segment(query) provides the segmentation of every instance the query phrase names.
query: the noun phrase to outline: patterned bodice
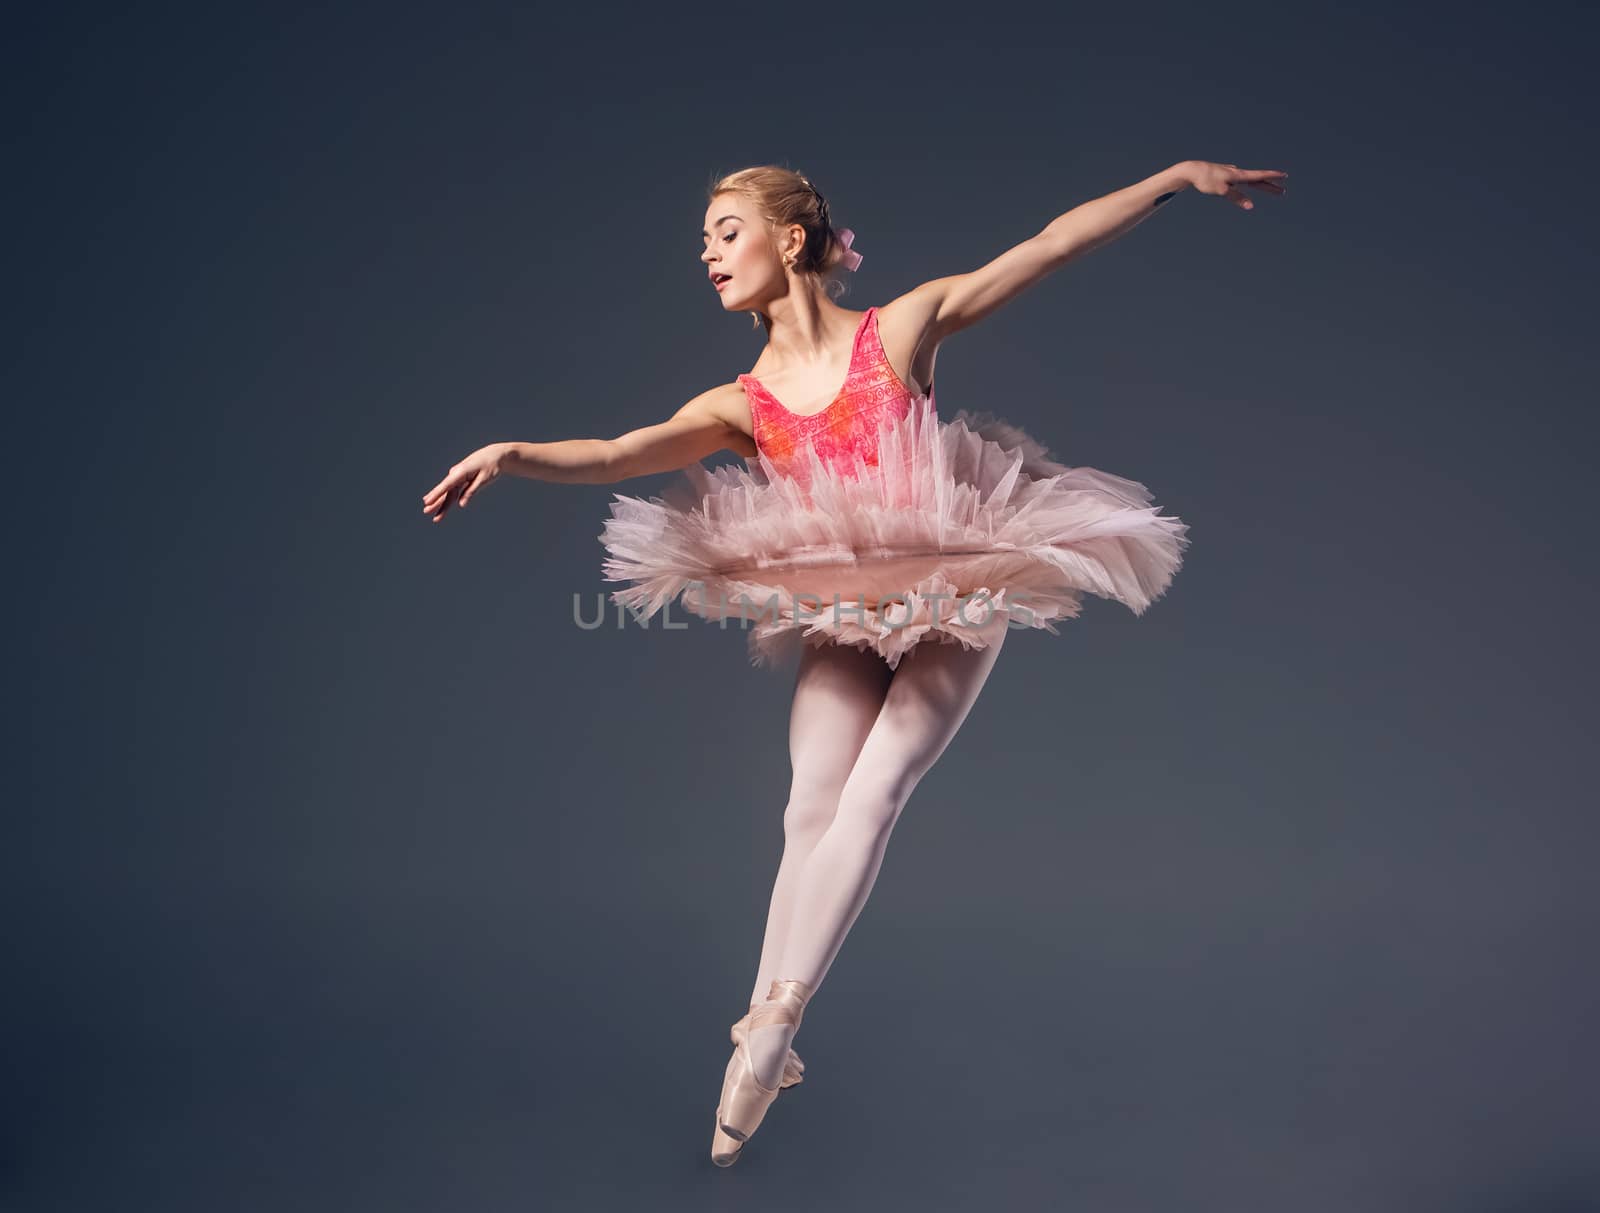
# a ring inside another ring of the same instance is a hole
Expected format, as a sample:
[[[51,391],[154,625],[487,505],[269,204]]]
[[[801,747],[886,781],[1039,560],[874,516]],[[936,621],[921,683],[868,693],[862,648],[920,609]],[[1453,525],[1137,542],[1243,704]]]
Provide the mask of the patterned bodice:
[[[814,447],[825,468],[853,466],[853,456],[858,452],[869,467],[877,464],[876,440],[880,423],[886,413],[903,420],[916,396],[901,380],[886,357],[877,331],[877,308],[869,306],[857,328],[844,385],[828,407],[814,414],[792,413],[751,374],[738,375],[751,407],[754,439],[759,451],[782,473],[804,481],[806,472],[803,455],[807,443]]]

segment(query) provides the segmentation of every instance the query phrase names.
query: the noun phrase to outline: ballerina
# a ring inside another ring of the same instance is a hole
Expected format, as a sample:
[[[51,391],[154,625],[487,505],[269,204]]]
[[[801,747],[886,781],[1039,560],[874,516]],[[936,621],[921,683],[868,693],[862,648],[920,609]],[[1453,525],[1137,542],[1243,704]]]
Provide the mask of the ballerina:
[[[1186,188],[1254,208],[1241,186],[1283,196],[1287,173],[1191,159],[1068,211],[976,271],[928,281],[888,303],[856,314],[836,305],[837,272],[860,265],[850,229],[834,229],[826,199],[804,175],[776,166],[751,167],[720,178],[709,191],[701,259],[724,311],[750,310],[767,341],[752,370],[696,396],[665,421],[608,439],[495,443],[468,454],[423,496],[423,511],[435,524],[503,475],[594,485],[681,469],[662,498],[615,497],[602,535],[607,580],[629,583],[611,596],[645,619],[675,598],[703,618],[748,623],[752,662],[779,669],[798,657],[788,726],[792,777],[783,816],[785,838],[748,1011],[735,1021],[713,1130],[712,1161],[731,1166],[781,1090],[802,1082],[805,1066],[791,1046],[804,1014],[874,886],[891,831],[913,790],[965,722],[1012,628],[1056,630],[1051,621],[1075,617],[1087,592],[1142,612],[1168,588],[1188,546],[1187,525],[1155,508],[1144,484],[1093,468],[1060,464],[1029,434],[987,413],[939,418],[932,391],[938,347],[1066,263],[1125,234]],[[746,464],[708,469],[699,461],[726,448]]]

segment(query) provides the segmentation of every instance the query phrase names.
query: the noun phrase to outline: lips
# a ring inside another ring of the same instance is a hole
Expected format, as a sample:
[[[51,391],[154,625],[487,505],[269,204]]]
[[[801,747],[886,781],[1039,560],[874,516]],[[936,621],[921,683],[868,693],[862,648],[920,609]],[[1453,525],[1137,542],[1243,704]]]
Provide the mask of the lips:
[[[715,273],[710,276],[712,283],[715,288],[719,289],[729,281],[731,280],[731,276],[725,274]]]

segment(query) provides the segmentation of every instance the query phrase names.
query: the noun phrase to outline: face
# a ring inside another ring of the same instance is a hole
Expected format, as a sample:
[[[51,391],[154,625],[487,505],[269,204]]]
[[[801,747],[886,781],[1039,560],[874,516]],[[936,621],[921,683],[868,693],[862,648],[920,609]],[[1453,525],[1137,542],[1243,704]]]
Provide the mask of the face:
[[[724,310],[751,309],[783,286],[784,272],[776,250],[768,235],[767,228],[754,204],[740,195],[722,194],[714,198],[705,212],[702,261],[707,270],[712,288],[719,293]]]

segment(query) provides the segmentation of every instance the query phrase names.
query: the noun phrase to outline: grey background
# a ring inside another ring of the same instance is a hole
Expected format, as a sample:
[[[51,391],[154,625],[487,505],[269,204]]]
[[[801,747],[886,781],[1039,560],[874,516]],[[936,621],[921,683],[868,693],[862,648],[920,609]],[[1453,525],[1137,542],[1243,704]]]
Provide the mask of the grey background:
[[[966,10],[785,8],[55,7],[15,16],[6,52],[11,521],[16,794],[7,798],[4,1207],[19,1210],[1080,1208],[1478,1211],[1600,1209],[1592,856],[1594,118],[1579,9],[1155,5]],[[882,304],[926,278],[972,269],[1070,208],[1191,156],[1290,171],[1291,193],[1246,212],[1193,192],[947,344],[938,363],[940,409],[988,408],[1039,435],[1062,458],[1142,479],[1193,531],[1173,590],[1142,618],[1095,598],[1059,637],[1015,631],[969,721],[905,809],[872,898],[812,1005],[797,1046],[811,1068],[729,1172],[707,1158],[729,1024],[747,1001],[782,835],[789,677],[751,669],[738,630],[574,627],[572,597],[603,594],[597,537],[613,492],[652,495],[668,477],[580,487],[507,480],[434,527],[419,499],[455,460],[485,442],[615,436],[750,368],[761,337],[720,309],[696,258],[712,174],[773,160],[813,174],[866,258],[844,305]]]

